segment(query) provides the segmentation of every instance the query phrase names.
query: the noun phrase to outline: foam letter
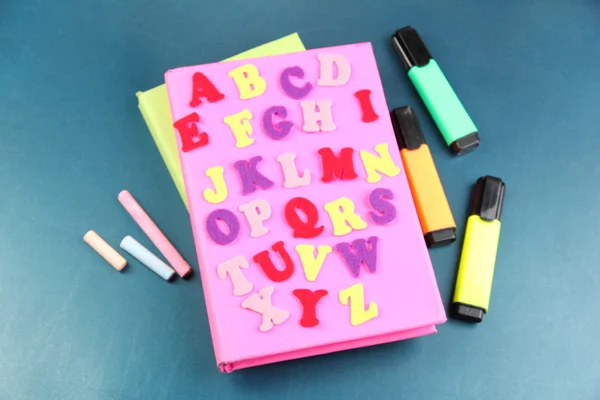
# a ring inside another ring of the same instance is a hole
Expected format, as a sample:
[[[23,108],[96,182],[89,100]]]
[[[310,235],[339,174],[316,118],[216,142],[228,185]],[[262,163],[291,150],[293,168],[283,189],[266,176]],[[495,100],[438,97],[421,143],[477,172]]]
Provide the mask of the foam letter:
[[[282,121],[277,124],[273,123],[273,116],[277,115],[284,119],[287,118],[287,109],[282,106],[272,106],[264,113],[262,122],[265,133],[272,139],[276,140],[280,140],[287,136],[293,128],[294,126],[293,122],[289,121]]]
[[[301,79],[304,78],[304,72],[302,68],[298,66],[294,66],[285,69],[282,73],[280,79],[280,83],[283,90],[285,94],[294,99],[300,99],[306,96],[312,89],[312,85],[307,82],[302,87],[298,87],[292,84],[289,77],[293,76]]]
[[[320,299],[328,294],[328,291],[322,289],[314,291],[314,292],[308,289],[297,289],[292,292],[300,301],[303,309],[303,313],[300,321],[300,325],[304,327],[313,327],[319,324],[319,320],[316,316],[316,306]]]
[[[250,121],[253,117],[251,113],[248,109],[244,109],[244,110],[238,113],[228,116],[223,119],[226,124],[228,124],[233,134],[236,139],[236,147],[241,148],[247,147],[253,143],[255,139],[253,139],[248,136],[252,135],[253,131]]]
[[[222,100],[225,96],[221,93],[218,90],[206,76],[200,72],[196,72],[193,76],[192,81],[193,86],[192,89],[192,97],[190,103],[189,102],[190,107],[196,107],[202,103],[201,97],[204,97],[209,103],[213,103]]]
[[[266,200],[258,199],[245,204],[240,205],[239,209],[245,216],[251,229],[250,235],[255,238],[262,236],[268,233],[268,229],[262,223],[271,217],[271,206]]]
[[[265,190],[273,186],[273,182],[257,171],[257,165],[262,160],[262,156],[254,156],[249,161],[243,160],[237,161],[234,165],[239,174],[242,184],[242,194],[246,195],[255,191],[257,186],[264,190]]]
[[[358,283],[339,292],[339,299],[342,305],[347,305],[350,300],[350,315],[351,325],[357,326],[365,322],[378,316],[378,305],[374,302],[370,302],[367,310],[364,309],[364,289],[362,284]]]
[[[353,149],[348,147],[344,148],[340,151],[340,156],[336,157],[331,149],[332,148],[324,147],[317,152],[321,155],[323,175],[322,178],[322,182],[326,183],[332,181],[334,177],[339,180],[351,180],[356,179],[357,175],[354,169],[352,154],[353,156]]]
[[[361,150],[360,155],[367,173],[367,182],[374,183],[381,181],[381,175],[377,172],[380,172],[390,177],[398,175],[400,172],[400,168],[395,165],[388,151],[388,143],[381,143],[375,146],[375,150],[379,155],[379,157],[375,156],[367,151]]]
[[[262,252],[255,255],[253,259],[262,269],[269,279],[270,279],[274,282],[281,282],[290,278],[294,271],[294,264],[288,253],[284,247],[285,245],[283,241],[278,241],[272,247],[273,251],[279,254],[283,261],[285,266],[283,271],[278,270],[274,265],[270,258],[270,255],[268,250]]]
[[[314,256],[315,247],[313,245],[299,244],[295,248],[300,258],[305,274],[306,279],[310,282],[314,282],[316,279],[327,255],[332,252],[332,248],[327,245],[320,245],[317,249],[317,257]]]
[[[281,165],[284,175],[284,188],[294,188],[300,186],[304,186],[309,185],[310,181],[310,171],[306,168],[300,178],[294,160],[296,156],[294,152],[288,152],[280,154],[277,158],[277,160]]]
[[[324,226],[316,227],[319,218],[318,215],[318,211],[315,205],[305,198],[298,197],[292,199],[286,204],[285,211],[285,217],[288,224],[294,230],[292,235],[296,238],[312,238],[321,234],[324,230]],[[296,209],[300,209],[306,216],[306,222],[298,216]]]
[[[238,256],[218,264],[217,270],[219,278],[225,280],[228,274],[234,287],[233,294],[237,296],[245,295],[251,291],[253,287],[252,283],[246,279],[241,269],[248,269],[249,267],[248,261],[242,256]]]
[[[266,88],[266,81],[260,76],[257,68],[251,64],[246,64],[232,70],[228,74],[228,76],[234,79],[240,93],[240,99],[243,100],[259,96],[265,92]]]
[[[217,204],[223,202],[227,198],[228,192],[225,180],[224,179],[224,171],[223,167],[219,166],[215,166],[206,170],[205,174],[210,178],[213,185],[215,189],[205,189],[203,193],[204,197],[206,201],[213,204]]]
[[[226,209],[217,209],[209,214],[206,220],[206,229],[209,235],[215,243],[222,245],[227,245],[233,242],[237,237],[239,233],[239,223],[235,215],[230,211]],[[220,220],[227,225],[229,232],[228,235],[222,231],[216,221]]]
[[[332,222],[334,230],[333,233],[337,236],[341,236],[349,233],[354,229],[358,230],[365,229],[367,226],[366,222],[357,214],[354,213],[355,206],[351,199],[344,197],[330,202],[323,206],[328,213]]]
[[[390,189],[378,188],[372,191],[369,197],[369,202],[371,206],[377,213],[372,211],[368,213],[370,217],[376,224],[385,225],[393,221],[396,217],[396,208],[389,201],[394,199],[393,193]]]
[[[379,117],[374,110],[370,97],[371,91],[369,90],[360,90],[353,95],[358,99],[359,103],[362,113],[362,121],[366,123],[372,122],[376,121]]]
[[[206,145],[209,143],[209,135],[205,132],[200,132],[196,124],[200,121],[200,117],[196,112],[180,119],[173,124],[174,127],[179,133],[182,145],[182,151],[187,152]]]
[[[341,86],[346,84],[350,78],[351,70],[350,64],[344,56],[339,54],[318,54],[318,58],[320,62],[320,76],[317,82],[317,86]],[[337,78],[332,77],[334,73],[333,68],[334,63],[337,67]]]
[[[354,240],[351,244],[347,243],[340,243],[335,246],[336,251],[341,255],[353,276],[358,277],[360,273],[360,269],[361,265],[365,265],[371,273],[376,273],[377,255],[377,249],[378,237],[373,236],[368,238],[368,241],[361,239]]]
[[[259,294],[255,293],[248,297],[242,302],[241,307],[254,311],[262,315],[262,321],[259,329],[264,332],[272,329],[274,325],[280,325],[288,319],[289,315],[289,311],[274,307],[271,303],[271,298],[274,291],[273,286],[268,286],[259,290]]]
[[[332,100],[320,100],[316,101],[309,100],[301,102],[304,118],[304,123],[303,130],[306,132],[317,132],[321,131],[326,132],[333,131],[337,128],[333,121],[331,109],[332,104]],[[318,123],[318,122],[320,122],[320,128]]]

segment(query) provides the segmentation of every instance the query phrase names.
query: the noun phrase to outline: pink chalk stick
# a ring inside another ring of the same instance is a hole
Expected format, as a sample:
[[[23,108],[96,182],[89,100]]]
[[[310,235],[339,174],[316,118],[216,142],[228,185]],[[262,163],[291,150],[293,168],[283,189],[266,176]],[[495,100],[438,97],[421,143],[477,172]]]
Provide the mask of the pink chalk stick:
[[[127,190],[122,190],[118,196],[118,200],[150,239],[175,270],[182,278],[192,273],[192,269],[166,237],[139,204]]]

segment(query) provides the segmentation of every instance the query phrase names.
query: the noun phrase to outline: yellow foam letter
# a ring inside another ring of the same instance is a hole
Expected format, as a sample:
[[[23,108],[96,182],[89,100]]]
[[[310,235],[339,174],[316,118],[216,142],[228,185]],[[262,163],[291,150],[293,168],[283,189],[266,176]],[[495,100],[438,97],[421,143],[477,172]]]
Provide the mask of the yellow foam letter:
[[[240,99],[244,100],[259,96],[265,92],[266,88],[266,81],[260,76],[257,68],[251,64],[246,64],[232,70],[228,74],[228,76],[234,79],[240,93]]]
[[[325,204],[324,207],[328,213],[332,222],[334,235],[341,236],[350,233],[354,229],[358,230],[365,229],[367,226],[366,222],[357,214],[354,213],[355,207],[353,202],[349,198],[343,197]]]
[[[225,180],[223,175],[224,171],[223,167],[219,166],[215,166],[206,170],[206,174],[211,180],[215,190],[209,189],[205,189],[203,193],[204,197],[206,201],[213,204],[217,204],[223,202],[227,198],[228,192]]]
[[[378,305],[374,302],[370,302],[367,310],[364,309],[364,289],[362,284],[358,283],[339,292],[339,299],[342,304],[347,305],[350,300],[350,317],[351,325],[356,326],[368,321],[378,316]]]
[[[400,168],[395,165],[388,151],[388,143],[381,143],[375,146],[375,150],[379,155],[379,157],[375,156],[367,151],[361,150],[360,155],[367,173],[367,182],[374,183],[381,181],[381,175],[377,172],[380,172],[390,177],[398,175],[400,172]]]
[[[320,245],[317,249],[317,255],[315,258],[314,253],[315,247],[312,245],[298,244],[295,248],[301,260],[306,278],[310,282],[314,282],[320,270],[327,255],[332,252],[332,248],[327,245]]]
[[[223,119],[225,123],[229,126],[233,134],[236,139],[236,147],[241,148],[247,147],[253,143],[255,140],[249,137],[253,133],[253,129],[250,120],[254,117],[248,109],[244,109],[244,110],[238,113],[228,116]]]

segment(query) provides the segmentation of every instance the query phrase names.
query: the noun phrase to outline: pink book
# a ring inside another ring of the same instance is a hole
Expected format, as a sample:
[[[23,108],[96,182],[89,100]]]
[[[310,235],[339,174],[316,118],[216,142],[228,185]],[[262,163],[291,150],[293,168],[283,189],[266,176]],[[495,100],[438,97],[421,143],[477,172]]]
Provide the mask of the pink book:
[[[167,72],[165,77],[187,195],[217,365],[221,372],[411,338],[435,333],[437,324],[445,323],[446,315],[400,157],[371,43],[360,43],[290,54],[179,68]]]

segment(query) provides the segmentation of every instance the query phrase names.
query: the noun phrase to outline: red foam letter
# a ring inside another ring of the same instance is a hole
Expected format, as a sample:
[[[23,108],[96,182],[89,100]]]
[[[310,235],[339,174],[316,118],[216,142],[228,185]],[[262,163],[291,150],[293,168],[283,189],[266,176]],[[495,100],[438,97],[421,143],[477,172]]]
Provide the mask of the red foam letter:
[[[332,181],[334,177],[340,180],[352,180],[358,177],[354,169],[352,154],[353,154],[353,149],[348,147],[342,149],[339,158],[335,156],[331,148],[326,147],[319,150],[318,152],[321,156],[323,173],[322,182],[326,183]]]
[[[362,121],[367,123],[375,121],[380,117],[375,113],[370,97],[371,91],[366,89],[358,91],[353,95],[358,99],[362,112]]]
[[[285,267],[283,271],[278,270],[274,265],[270,258],[270,255],[268,250],[262,252],[255,255],[253,259],[262,269],[269,279],[270,279],[274,282],[281,282],[290,278],[294,271],[294,265],[287,251],[285,250],[283,241],[279,241],[272,246],[273,251],[278,252],[284,263]]]
[[[316,306],[320,299],[328,294],[328,291],[322,289],[314,291],[314,292],[308,289],[297,289],[292,292],[299,300],[301,302],[303,309],[303,313],[302,317],[300,321],[300,325],[304,327],[313,327],[319,324],[319,320],[316,316]]]
[[[198,114],[194,112],[194,113],[188,115],[175,122],[173,126],[179,133],[181,139],[183,152],[187,152],[206,145],[209,143],[209,138],[207,132],[200,132],[196,124],[201,120]]]
[[[200,72],[196,72],[193,76],[192,81],[193,79],[192,97],[190,103],[189,103],[191,107],[196,107],[202,103],[201,97],[204,97],[211,103],[217,102],[223,99],[225,96],[221,93],[218,90],[206,76]]]
[[[298,197],[290,200],[285,207],[285,217],[287,222],[293,230],[293,236],[296,238],[313,238],[321,234],[324,230],[324,226],[316,227],[319,218],[316,206],[310,201],[305,198]],[[296,209],[300,209],[306,216],[306,223],[297,214]]]

